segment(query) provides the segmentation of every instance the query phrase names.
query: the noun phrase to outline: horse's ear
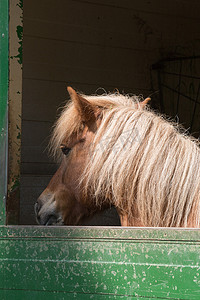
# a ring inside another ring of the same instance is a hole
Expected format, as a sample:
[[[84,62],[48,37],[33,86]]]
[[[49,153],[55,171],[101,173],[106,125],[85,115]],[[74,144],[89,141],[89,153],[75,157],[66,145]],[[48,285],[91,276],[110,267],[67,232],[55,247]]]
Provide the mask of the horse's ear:
[[[145,98],[145,100],[141,102],[140,103],[140,107],[143,108],[144,108],[151,99],[152,98],[149,97]]]
[[[81,117],[83,121],[88,122],[94,121],[96,120],[94,108],[89,101],[82,97],[81,95],[77,94],[75,90],[70,87],[67,87],[68,92],[72,101],[73,101],[74,105]]]

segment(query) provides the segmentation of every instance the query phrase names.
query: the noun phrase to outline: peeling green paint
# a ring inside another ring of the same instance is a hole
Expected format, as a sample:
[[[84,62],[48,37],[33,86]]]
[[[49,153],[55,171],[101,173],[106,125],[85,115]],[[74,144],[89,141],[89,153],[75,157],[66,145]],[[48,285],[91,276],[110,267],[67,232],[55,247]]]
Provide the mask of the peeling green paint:
[[[17,137],[18,141],[20,139],[21,141],[21,130],[19,126],[17,125],[16,124],[17,131],[18,129]],[[20,149],[19,147],[19,151],[20,153]],[[21,118],[20,115],[19,117]]]
[[[23,27],[22,25],[18,25],[16,29],[17,36],[19,41],[18,54],[14,56],[9,57],[12,58],[10,59],[17,58],[18,63],[21,65],[22,65],[23,55]],[[20,0],[18,4],[15,5],[18,6],[22,11],[23,9],[23,0]],[[23,19],[21,16],[21,23],[23,23]]]
[[[17,139],[21,139],[21,134],[22,133],[18,132]]]
[[[11,190],[8,192],[12,193],[14,191],[19,188],[20,184],[20,177],[18,176],[14,176],[11,180],[13,184],[12,185]]]
[[[23,0],[19,0],[19,3],[16,5],[21,8],[19,9],[23,9]]]
[[[16,30],[19,41],[18,55],[14,56],[14,57],[18,59],[18,62],[21,66],[22,64],[23,50],[22,46],[23,32],[23,27],[19,25],[18,25]]]

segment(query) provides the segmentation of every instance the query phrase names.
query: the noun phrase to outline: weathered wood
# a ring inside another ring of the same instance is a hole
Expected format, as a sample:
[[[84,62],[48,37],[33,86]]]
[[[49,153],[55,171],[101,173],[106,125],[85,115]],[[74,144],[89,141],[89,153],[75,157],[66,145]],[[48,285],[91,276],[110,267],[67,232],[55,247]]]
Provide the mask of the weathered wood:
[[[26,300],[33,290],[33,296],[45,299],[50,296],[53,300],[59,292],[59,300],[69,292],[72,298],[84,299],[105,297],[134,297],[138,299],[144,297],[148,298],[175,299],[198,299],[200,287],[199,278],[200,267],[199,263],[200,255],[199,249],[200,243],[200,230],[137,228],[110,228],[56,227],[47,228],[41,227],[1,227],[0,250],[0,267],[3,271],[1,273],[0,287],[1,299],[8,299],[6,295],[16,295]]]
[[[6,219],[8,224],[18,224],[19,220],[19,207],[20,197],[19,193],[20,177],[21,149],[21,131],[22,109],[22,39],[23,35],[22,18],[23,8],[22,2],[18,1],[10,1],[9,4],[9,96],[8,119],[8,190],[6,205],[7,214],[6,215]]]

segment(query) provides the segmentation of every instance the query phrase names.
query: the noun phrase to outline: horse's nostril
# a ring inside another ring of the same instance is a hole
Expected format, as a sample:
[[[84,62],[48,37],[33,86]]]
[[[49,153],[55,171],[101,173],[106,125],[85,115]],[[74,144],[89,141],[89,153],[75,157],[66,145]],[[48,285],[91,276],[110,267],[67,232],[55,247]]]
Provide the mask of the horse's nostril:
[[[35,204],[34,209],[35,207],[35,213],[38,214],[38,212],[39,212],[41,208],[41,204],[37,201]]]

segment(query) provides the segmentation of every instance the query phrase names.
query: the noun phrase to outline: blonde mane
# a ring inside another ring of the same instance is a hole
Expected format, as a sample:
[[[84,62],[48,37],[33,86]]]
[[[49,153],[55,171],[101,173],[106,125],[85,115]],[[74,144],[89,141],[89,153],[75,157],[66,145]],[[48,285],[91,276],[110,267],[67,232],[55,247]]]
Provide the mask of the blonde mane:
[[[64,140],[69,140],[73,133],[77,133],[77,134],[83,130],[83,123],[80,115],[75,108],[72,101],[68,101],[66,105],[63,107],[61,115],[55,123],[53,128],[53,132],[51,138],[49,146],[50,150],[50,153],[54,156],[56,160],[60,160],[60,146]],[[115,107],[120,105],[124,106],[125,105],[134,105],[137,103],[139,106],[140,97],[134,96],[131,98],[127,95],[121,95],[118,93],[114,94],[107,94],[99,96],[91,96],[81,95],[96,107],[100,107],[103,111],[110,110]]]
[[[129,225],[133,225],[132,220],[139,219],[142,226],[187,227],[191,225],[199,228],[200,216],[200,151],[198,141],[179,132],[179,128],[147,108],[142,108],[137,97],[130,97],[117,94],[103,96],[83,96],[95,106],[101,107],[103,111],[103,117],[88,154],[88,159],[82,179],[84,183],[84,192],[86,197],[95,199],[98,206],[102,206],[102,199],[107,198],[123,214],[128,216]],[[63,140],[69,138],[72,133],[82,130],[81,120],[73,105],[69,104],[64,110],[56,125],[52,139],[52,148],[56,150]]]

